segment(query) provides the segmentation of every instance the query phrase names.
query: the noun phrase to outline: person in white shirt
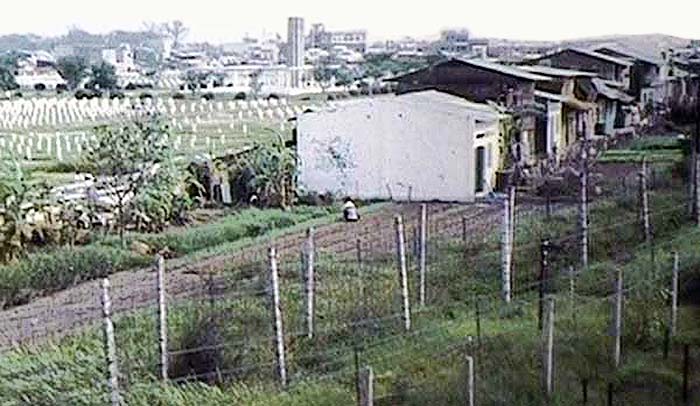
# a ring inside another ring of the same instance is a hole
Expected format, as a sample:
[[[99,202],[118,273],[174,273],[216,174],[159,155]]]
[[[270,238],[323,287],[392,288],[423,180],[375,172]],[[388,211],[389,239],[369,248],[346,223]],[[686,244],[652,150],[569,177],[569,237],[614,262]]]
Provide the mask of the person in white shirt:
[[[343,215],[346,222],[355,222],[359,221],[360,217],[356,206],[354,202],[351,198],[347,197],[343,206]]]

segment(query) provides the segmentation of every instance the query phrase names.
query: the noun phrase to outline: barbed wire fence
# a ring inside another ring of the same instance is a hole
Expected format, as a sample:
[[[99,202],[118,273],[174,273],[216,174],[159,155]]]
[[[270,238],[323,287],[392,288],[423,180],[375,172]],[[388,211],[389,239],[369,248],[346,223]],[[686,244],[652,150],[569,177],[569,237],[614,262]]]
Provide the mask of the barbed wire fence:
[[[672,252],[676,247],[661,242],[688,221],[684,186],[670,174],[642,167],[635,184],[629,182],[636,174],[607,181],[608,188],[589,198],[585,245],[582,239],[579,202],[575,196],[550,196],[546,202],[524,193],[480,205],[406,205],[396,216],[319,229],[259,247],[223,270],[201,273],[179,285],[169,284],[168,264],[158,257],[149,278],[142,281],[151,294],[110,298],[109,282],[99,286],[99,296],[67,307],[54,307],[49,299],[45,309],[55,318],[75,315],[75,331],[102,331],[105,343],[104,364],[98,372],[105,378],[92,389],[68,388],[60,393],[62,401],[89,399],[118,404],[138,382],[269,383],[285,389],[311,381],[329,381],[344,388],[360,404],[521,404],[524,398],[534,404],[562,401],[597,404],[626,397],[626,385],[617,374],[625,363],[625,347],[635,345],[636,336],[625,321],[628,306],[636,306],[650,287],[669,286],[671,302],[654,302],[651,310],[668,313],[667,326],[646,345],[665,362],[683,370],[679,393],[662,395],[685,398],[692,396],[692,376],[689,365],[697,357],[695,348],[674,338],[688,326],[678,324],[678,267],[692,252]],[[37,347],[56,333],[51,324],[37,324],[20,312],[4,322],[20,323],[26,330],[15,333],[15,346]],[[649,278],[626,278],[621,271],[640,262],[629,253],[643,243],[648,248]],[[591,263],[608,263],[602,279],[590,278],[591,270],[580,266],[584,246]],[[37,371],[15,371],[16,375],[0,375],[0,379],[30,379]],[[593,320],[580,320],[580,315],[601,314]]]

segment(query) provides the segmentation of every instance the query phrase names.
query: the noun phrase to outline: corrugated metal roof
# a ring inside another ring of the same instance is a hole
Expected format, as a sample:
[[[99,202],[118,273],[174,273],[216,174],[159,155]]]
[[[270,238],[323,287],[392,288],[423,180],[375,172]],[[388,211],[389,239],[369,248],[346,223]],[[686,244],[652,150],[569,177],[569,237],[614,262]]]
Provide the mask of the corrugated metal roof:
[[[609,50],[615,53],[623,55],[627,58],[634,60],[638,60],[649,64],[659,66],[663,64],[663,61],[659,59],[655,59],[645,56],[633,51],[616,46],[609,45],[607,46],[599,46],[592,50],[592,51],[597,53],[601,53],[600,50]]]
[[[557,94],[541,91],[535,91],[534,93],[535,97],[538,97],[550,100],[556,101],[563,102],[567,100],[567,97],[563,95]]]
[[[549,100],[560,102],[572,108],[583,110],[587,110],[595,108],[594,104],[582,101],[570,96],[566,96],[547,92],[539,91],[535,91],[535,96]]]
[[[561,50],[549,53],[541,57],[531,59],[530,61],[539,61],[545,59],[551,58],[553,56],[560,54],[564,52],[573,52],[593,58],[626,67],[632,65],[632,63],[628,61],[618,58],[613,57],[592,51],[584,49],[578,48],[566,48]]]
[[[613,100],[618,100],[627,103],[634,101],[634,98],[619,90],[611,87],[606,84],[604,80],[598,79],[592,79],[592,83],[599,94],[606,98]]]
[[[548,76],[559,77],[597,77],[597,74],[593,72],[589,72],[573,70],[556,68],[546,66],[534,65],[526,65],[518,67],[521,69],[529,72]]]
[[[569,48],[574,52],[582,54],[593,58],[597,58],[605,61],[623,66],[630,66],[634,64],[624,59],[612,57],[607,55],[592,51],[580,48]]]
[[[517,67],[500,64],[477,59],[469,59],[455,58],[451,60],[460,63],[474,67],[483,69],[526,80],[533,81],[551,81],[548,77],[531,73]]]

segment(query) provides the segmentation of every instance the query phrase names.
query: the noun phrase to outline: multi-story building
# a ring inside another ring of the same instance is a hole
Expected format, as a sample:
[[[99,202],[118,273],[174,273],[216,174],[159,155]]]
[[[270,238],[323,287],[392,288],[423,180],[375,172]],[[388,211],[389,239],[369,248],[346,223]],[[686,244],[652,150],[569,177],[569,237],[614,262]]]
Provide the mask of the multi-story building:
[[[341,46],[358,53],[364,54],[367,50],[367,32],[363,30],[326,31],[324,24],[313,24],[310,32],[308,44],[309,48],[319,48],[328,51],[335,47]]]
[[[471,53],[470,31],[464,29],[460,29],[458,30],[446,30],[441,33],[441,38],[439,48],[442,53],[450,55],[462,55]]]

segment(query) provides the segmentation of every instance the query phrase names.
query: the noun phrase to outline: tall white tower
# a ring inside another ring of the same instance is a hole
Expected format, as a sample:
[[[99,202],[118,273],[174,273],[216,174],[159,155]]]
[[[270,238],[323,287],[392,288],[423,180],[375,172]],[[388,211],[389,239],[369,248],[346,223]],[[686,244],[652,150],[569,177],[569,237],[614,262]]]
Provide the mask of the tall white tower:
[[[305,41],[304,36],[304,20],[300,17],[290,17],[288,21],[288,50],[287,61],[288,65],[291,69],[291,86],[294,88],[298,88],[302,87],[302,81],[304,62]]]

